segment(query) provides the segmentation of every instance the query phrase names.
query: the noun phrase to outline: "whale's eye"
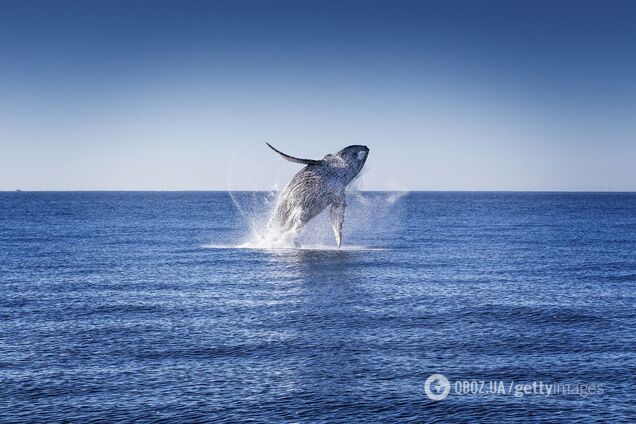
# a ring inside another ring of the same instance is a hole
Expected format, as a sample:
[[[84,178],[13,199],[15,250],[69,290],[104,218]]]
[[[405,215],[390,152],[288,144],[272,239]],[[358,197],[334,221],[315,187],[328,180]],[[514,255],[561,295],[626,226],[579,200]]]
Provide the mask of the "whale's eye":
[[[366,152],[365,151],[362,151],[358,152],[357,156],[358,160],[361,160],[366,156]]]

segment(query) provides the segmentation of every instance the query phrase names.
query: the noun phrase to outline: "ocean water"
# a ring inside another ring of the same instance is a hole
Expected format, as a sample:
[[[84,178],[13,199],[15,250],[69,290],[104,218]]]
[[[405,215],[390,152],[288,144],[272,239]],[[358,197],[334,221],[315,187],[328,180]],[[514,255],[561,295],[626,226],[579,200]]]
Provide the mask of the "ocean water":
[[[0,194],[0,422],[56,421],[251,422],[635,422],[636,414],[636,194],[606,193],[349,193],[343,249],[337,251],[326,215],[307,227],[296,250],[255,248],[273,201],[271,193],[171,192],[23,192]],[[599,386],[603,393],[532,394],[461,392],[455,382],[531,383],[536,382]],[[424,391],[425,382],[432,373],[441,373],[451,382],[448,398],[434,402]]]

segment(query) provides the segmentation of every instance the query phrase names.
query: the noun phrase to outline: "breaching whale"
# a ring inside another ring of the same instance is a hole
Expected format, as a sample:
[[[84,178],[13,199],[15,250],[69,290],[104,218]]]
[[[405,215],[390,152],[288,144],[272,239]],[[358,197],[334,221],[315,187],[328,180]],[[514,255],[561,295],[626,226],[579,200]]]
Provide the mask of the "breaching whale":
[[[275,225],[283,231],[297,235],[304,225],[329,206],[332,226],[338,248],[342,242],[342,229],[346,205],[345,196],[345,188],[359,173],[365,164],[369,151],[368,147],[361,145],[351,145],[334,154],[327,154],[321,160],[302,159],[285,154],[266,143],[274,151],[290,162],[307,165],[293,177],[280,196],[270,225]]]

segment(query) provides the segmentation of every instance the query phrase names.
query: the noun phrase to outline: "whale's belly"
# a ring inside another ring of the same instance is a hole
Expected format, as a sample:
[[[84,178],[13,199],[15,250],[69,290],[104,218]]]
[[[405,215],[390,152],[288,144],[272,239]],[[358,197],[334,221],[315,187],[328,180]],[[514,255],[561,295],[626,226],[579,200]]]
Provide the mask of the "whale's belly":
[[[280,227],[288,229],[301,227],[316,216],[332,203],[339,190],[335,184],[325,175],[319,172],[314,172],[310,169],[303,169],[292,180],[280,196],[278,206],[275,215],[275,219]]]

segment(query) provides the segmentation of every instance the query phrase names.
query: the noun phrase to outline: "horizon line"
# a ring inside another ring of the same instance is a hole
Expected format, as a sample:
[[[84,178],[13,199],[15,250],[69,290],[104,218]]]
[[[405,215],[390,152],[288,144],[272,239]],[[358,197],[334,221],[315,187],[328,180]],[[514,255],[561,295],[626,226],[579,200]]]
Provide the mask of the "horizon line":
[[[613,193],[636,194],[636,190],[549,190],[539,189],[519,190],[499,189],[489,190],[433,189],[427,190],[351,190],[353,191],[375,193],[373,192],[382,193],[606,193],[610,194]],[[154,192],[158,193],[199,192],[207,192],[226,193],[231,192],[235,193],[248,192],[275,192],[281,190],[257,190],[253,189],[235,190],[207,189],[177,189],[173,190],[167,189],[71,189],[37,190],[29,190],[18,189],[14,190],[0,190],[0,193],[79,193],[114,192],[145,193]]]

